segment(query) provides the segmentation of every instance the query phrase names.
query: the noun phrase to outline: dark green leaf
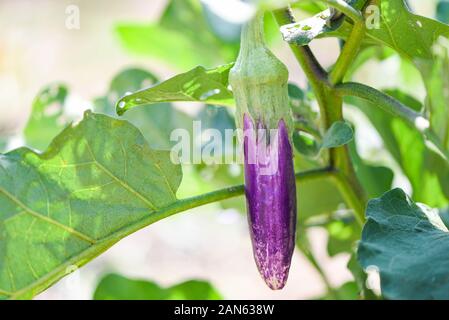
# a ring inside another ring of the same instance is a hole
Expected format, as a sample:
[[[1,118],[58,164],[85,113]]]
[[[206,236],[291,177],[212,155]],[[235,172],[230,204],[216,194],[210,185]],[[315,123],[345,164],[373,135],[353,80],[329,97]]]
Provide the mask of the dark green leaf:
[[[181,283],[168,288],[162,288],[157,283],[143,280],[137,280],[131,279],[115,274],[110,274],[102,278],[95,291],[94,296],[94,300],[218,300],[223,299],[218,292],[210,283],[204,281],[192,280]]]
[[[439,212],[440,217],[442,221],[447,228],[449,228],[449,207],[442,209]]]
[[[31,298],[65,275],[76,266],[83,265],[104,251],[125,236],[170,214],[176,201],[176,193],[182,177],[181,167],[171,162],[169,152],[151,150],[140,132],[128,122],[116,120],[106,116],[88,112],[80,123],[67,128],[55,138],[46,152],[41,154],[22,148],[0,156],[0,262],[0,294],[12,298]]]
[[[228,106],[234,105],[232,92],[228,88],[228,80],[229,72],[233,64],[228,64],[211,70],[207,70],[202,67],[197,67],[190,71],[176,76],[168,80],[147,89],[141,90],[121,98],[117,104],[117,113],[121,115],[130,109],[139,106],[163,102],[186,101],[193,101]]]
[[[353,140],[354,136],[354,132],[350,124],[346,122],[340,121],[339,122],[335,122],[327,132],[323,138],[323,141],[321,147],[324,148],[334,148],[342,146],[347,144]]]
[[[423,205],[417,206],[401,189],[396,189],[379,198],[369,202],[367,210],[368,221],[364,228],[361,242],[358,251],[358,258],[363,268],[376,268],[380,271],[381,287],[383,296],[388,299],[449,299],[449,259],[447,253],[449,249],[449,233],[439,217],[438,212]]]

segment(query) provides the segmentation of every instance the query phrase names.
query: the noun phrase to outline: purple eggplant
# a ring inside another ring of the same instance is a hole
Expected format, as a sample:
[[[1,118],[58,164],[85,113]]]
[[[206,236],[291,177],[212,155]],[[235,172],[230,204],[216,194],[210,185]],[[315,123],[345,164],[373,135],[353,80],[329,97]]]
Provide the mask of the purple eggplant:
[[[283,119],[279,120],[277,133],[273,137],[265,130],[266,128],[261,121],[256,121],[256,127],[250,116],[245,114],[243,119],[244,131],[245,179],[245,188],[247,203],[248,217],[255,261],[261,275],[268,286],[275,291],[281,289],[286,285],[295,244],[296,218],[297,213],[296,198],[296,187],[293,160],[292,149],[287,128]]]

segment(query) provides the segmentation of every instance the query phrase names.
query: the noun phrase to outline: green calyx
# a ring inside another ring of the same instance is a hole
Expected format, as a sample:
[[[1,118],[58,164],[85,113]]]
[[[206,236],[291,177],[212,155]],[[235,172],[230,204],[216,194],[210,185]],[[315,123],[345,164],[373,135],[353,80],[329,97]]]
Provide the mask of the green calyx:
[[[292,122],[292,115],[289,105],[288,88],[288,69],[268,48],[265,43],[264,36],[264,32],[263,13],[257,15],[243,27],[242,32],[241,47],[239,55],[235,65],[230,72],[229,81],[235,96],[237,109],[236,120],[238,128],[243,128],[243,118],[244,114],[248,114],[256,122],[261,122],[269,129],[277,129],[279,120],[283,119],[291,134],[293,129]]]

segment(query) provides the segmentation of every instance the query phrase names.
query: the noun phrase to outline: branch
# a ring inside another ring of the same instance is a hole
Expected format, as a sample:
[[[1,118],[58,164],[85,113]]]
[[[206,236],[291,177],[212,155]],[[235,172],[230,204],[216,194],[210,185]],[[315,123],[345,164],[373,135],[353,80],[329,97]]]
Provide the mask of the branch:
[[[235,197],[240,196],[244,194],[244,185],[237,185],[208,193],[198,196],[184,199],[180,200],[174,204],[176,208],[171,215],[180,212],[195,208],[204,205],[224,200]],[[296,173],[295,176],[299,183],[316,180],[333,175],[335,172],[333,168],[328,167]]]
[[[361,22],[364,23],[364,19],[362,13],[358,10],[354,8],[349,4],[343,0],[318,0],[325,3],[341,12],[348,17],[355,23]]]
[[[328,75],[318,62],[308,46],[301,47],[301,46],[290,44],[291,49],[296,57],[308,79],[311,85],[320,108],[321,119],[325,130],[329,129],[334,122],[343,120],[342,107],[343,103],[341,98],[334,90],[328,79]],[[347,147],[341,147],[329,150],[329,155],[330,167],[335,168],[332,175],[336,180],[336,182],[347,204],[352,207],[359,223],[363,226],[366,200],[366,195],[364,190],[356,176],[354,168]],[[275,18],[280,26],[296,22],[290,9],[285,9],[277,10],[273,12]]]
[[[323,82],[327,82],[327,73],[324,69],[320,64],[312,52],[309,46],[301,46],[293,44],[289,44],[291,49],[313,87],[316,88],[320,87]],[[273,14],[279,26],[294,23],[296,22],[290,9],[291,8],[285,8],[273,11]]]
[[[342,96],[351,96],[360,98],[370,102],[375,106],[379,107],[386,112],[401,119],[419,132],[436,147],[441,156],[447,161],[449,161],[449,152],[441,145],[441,141],[431,129],[429,120],[424,117],[421,113],[416,112],[396,99],[371,87],[358,83],[345,83],[336,86],[335,88],[336,92]]]
[[[343,96],[351,96],[360,98],[368,101],[372,103],[387,112],[403,120],[413,127],[415,127],[419,132],[424,133],[430,128],[430,122],[419,113],[406,106],[399,101],[392,97],[369,86],[363,84],[350,82],[337,85],[335,88],[337,93]]]
[[[360,49],[362,41],[365,35],[366,28],[365,27],[365,23],[362,21],[354,24],[352,31],[347,40],[330,76],[330,80],[332,84],[336,84],[341,82],[346,74],[348,69],[354,61]]]

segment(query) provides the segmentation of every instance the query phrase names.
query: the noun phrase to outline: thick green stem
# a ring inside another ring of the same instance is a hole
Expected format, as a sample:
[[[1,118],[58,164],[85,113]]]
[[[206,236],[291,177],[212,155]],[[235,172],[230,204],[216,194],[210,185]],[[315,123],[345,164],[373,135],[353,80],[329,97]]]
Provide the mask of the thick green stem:
[[[365,27],[365,23],[362,21],[355,24],[351,33],[346,42],[333,70],[330,75],[330,80],[332,84],[336,84],[341,82],[346,74],[350,66],[354,61],[360,49],[363,38],[365,35],[366,28]]]
[[[336,86],[335,89],[338,94],[342,96],[351,96],[360,98],[370,102],[374,106],[378,107],[390,114],[401,119],[421,133],[422,133],[424,137],[436,147],[442,157],[449,161],[449,154],[442,144],[440,140],[437,136],[431,129],[429,120],[425,118],[422,114],[417,112],[403,104],[401,102],[390,96],[369,86],[358,83],[344,83]]]
[[[204,205],[224,200],[235,197],[240,196],[244,194],[244,185],[237,185],[197,196],[180,200],[174,205],[175,209],[170,215],[198,207]],[[321,169],[316,169],[297,173],[295,174],[296,178],[300,184],[322,178],[332,176],[336,172],[331,168],[319,168]]]
[[[324,69],[319,63],[308,46],[298,46],[290,43],[290,47],[293,53],[300,64],[302,69],[313,87],[316,88],[322,86],[322,83],[327,81],[327,73]],[[292,23],[294,22],[294,18],[290,8],[286,8],[273,11],[273,14],[277,22],[280,26]]]
[[[351,19],[354,23],[363,22],[364,18],[360,11],[359,11],[343,0],[318,0],[325,3],[341,12]]]
[[[423,132],[429,128],[429,121],[426,119],[419,113],[406,106],[394,98],[384,93],[364,84],[350,82],[337,85],[335,88],[337,93],[342,96],[351,96],[360,98],[368,101],[372,103],[387,112],[403,120],[421,132]]]
[[[307,77],[310,82],[320,108],[321,119],[325,130],[328,130],[334,122],[343,120],[343,101],[341,97],[335,90],[329,81],[328,76],[307,46],[300,46],[292,44],[290,46],[293,52]],[[338,173],[335,180],[347,204],[353,208],[358,221],[362,224],[365,220],[364,211],[367,198],[364,190],[357,178],[355,172],[349,153],[348,148],[345,146],[339,148],[331,149],[329,155],[330,167],[335,169]],[[296,22],[289,8],[280,10],[274,11],[274,17],[280,26]],[[337,78],[343,77],[346,69],[347,57],[341,61]],[[353,50],[358,47],[351,43],[347,50]],[[348,56],[354,55],[347,52]]]
[[[341,146],[343,147],[335,148],[330,150],[330,163],[331,167],[335,168],[337,173],[334,177],[336,184],[348,205],[354,210],[355,216],[360,225],[363,225],[365,220],[365,206],[367,202],[367,197],[364,190],[357,177],[347,146]],[[329,129],[334,122],[343,121],[343,102],[341,97],[337,94],[333,88],[326,88],[324,99],[324,107],[326,123],[326,129]]]

